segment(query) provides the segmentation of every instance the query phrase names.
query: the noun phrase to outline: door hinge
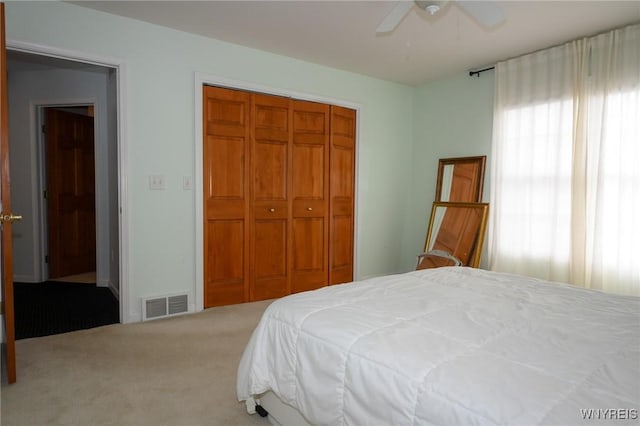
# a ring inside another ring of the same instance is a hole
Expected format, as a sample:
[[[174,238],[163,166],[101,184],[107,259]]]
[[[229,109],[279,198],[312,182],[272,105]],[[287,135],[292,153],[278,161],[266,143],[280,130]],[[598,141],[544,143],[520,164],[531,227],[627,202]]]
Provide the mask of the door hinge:
[[[3,299],[1,302],[0,300],[0,315],[4,315],[4,308],[5,304]]]
[[[43,134],[46,134],[46,126],[44,124],[41,126],[41,130]]]
[[[47,255],[45,255],[45,263],[49,263],[49,256]]]
[[[43,190],[43,198],[46,199],[47,199],[48,194],[47,191],[48,190]]]

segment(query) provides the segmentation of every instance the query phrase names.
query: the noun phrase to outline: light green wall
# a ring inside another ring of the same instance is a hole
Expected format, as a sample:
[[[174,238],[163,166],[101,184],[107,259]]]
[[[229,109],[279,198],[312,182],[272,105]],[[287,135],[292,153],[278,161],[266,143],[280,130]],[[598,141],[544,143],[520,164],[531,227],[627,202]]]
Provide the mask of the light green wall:
[[[407,215],[407,189],[411,187],[412,150],[414,126],[412,108],[429,109],[429,101],[413,103],[413,88],[267,53],[59,2],[8,2],[6,6],[7,42],[21,42],[120,59],[125,62],[126,97],[124,103],[126,118],[125,138],[128,160],[127,203],[129,218],[129,284],[130,310],[124,314],[126,321],[140,318],[140,298],[170,292],[195,291],[194,253],[195,231],[194,192],[182,190],[182,176],[194,176],[194,73],[199,72],[220,77],[297,92],[337,99],[360,105],[357,242],[360,278],[399,271],[404,268],[408,229],[417,225],[422,211]],[[148,175],[165,174],[167,185],[166,191],[149,191]],[[428,89],[420,89],[420,98],[429,99]],[[430,154],[430,149],[419,149],[420,156]],[[411,203],[410,208],[422,208],[422,203]],[[413,192],[424,198],[425,194],[418,190]],[[414,223],[404,222],[409,215]]]
[[[412,182],[406,212],[403,244],[402,269],[409,270],[415,267],[416,255],[423,251],[431,206],[434,199],[437,174],[438,159],[442,158],[487,155],[483,201],[489,201],[489,184],[490,178],[493,105],[494,71],[483,72],[479,77],[470,77],[466,72],[416,88],[413,103],[413,127]]]

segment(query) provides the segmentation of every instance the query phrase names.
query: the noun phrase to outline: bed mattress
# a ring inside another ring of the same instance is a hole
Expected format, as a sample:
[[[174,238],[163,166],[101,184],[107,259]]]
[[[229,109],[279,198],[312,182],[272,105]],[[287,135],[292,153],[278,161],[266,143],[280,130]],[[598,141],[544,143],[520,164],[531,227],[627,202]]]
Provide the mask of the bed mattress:
[[[611,423],[609,417],[616,416],[616,424],[637,423],[640,400],[640,298],[607,294],[564,284],[463,267],[445,267],[376,278],[289,296],[270,304],[254,332],[239,364],[236,395],[250,406],[255,397],[270,390],[301,413],[312,424],[350,425],[373,424],[518,424],[584,424],[585,418]]]

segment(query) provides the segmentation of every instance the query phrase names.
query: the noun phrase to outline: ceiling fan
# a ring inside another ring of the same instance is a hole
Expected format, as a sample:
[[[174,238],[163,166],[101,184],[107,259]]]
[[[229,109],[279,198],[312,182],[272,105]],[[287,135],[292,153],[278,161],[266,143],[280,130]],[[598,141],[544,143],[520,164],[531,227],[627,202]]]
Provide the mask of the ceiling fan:
[[[492,27],[504,21],[505,17],[504,10],[493,1],[477,1],[473,0],[469,1],[457,0],[416,0],[414,1],[400,1],[382,21],[375,32],[378,34],[388,33],[394,30],[411,9],[415,6],[425,11],[432,16],[437,14],[449,1],[454,2],[461,8],[474,18],[478,23],[487,28]]]

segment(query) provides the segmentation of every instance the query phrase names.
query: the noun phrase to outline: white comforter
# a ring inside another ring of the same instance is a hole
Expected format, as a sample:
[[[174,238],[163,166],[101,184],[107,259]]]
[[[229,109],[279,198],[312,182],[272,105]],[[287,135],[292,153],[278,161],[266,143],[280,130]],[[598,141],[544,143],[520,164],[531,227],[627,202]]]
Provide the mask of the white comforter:
[[[242,358],[238,372],[237,393],[240,400],[248,400],[270,389],[313,424],[388,425],[423,424],[577,424],[590,425],[598,422],[582,420],[590,414],[608,424],[637,424],[640,405],[640,298],[610,295],[567,285],[467,268],[430,269],[325,288],[283,298],[271,304],[254,332]],[[614,415],[623,420],[611,421],[605,417]]]

